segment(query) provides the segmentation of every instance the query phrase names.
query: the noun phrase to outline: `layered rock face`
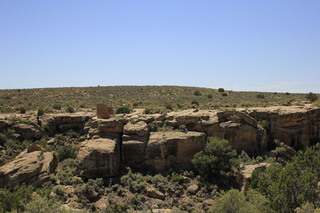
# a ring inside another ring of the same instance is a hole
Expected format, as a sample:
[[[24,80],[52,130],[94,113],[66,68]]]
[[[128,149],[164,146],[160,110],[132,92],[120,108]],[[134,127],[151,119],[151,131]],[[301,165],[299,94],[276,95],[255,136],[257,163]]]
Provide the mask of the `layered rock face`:
[[[320,108],[291,107],[270,107],[266,108],[250,108],[245,112],[257,120],[265,120],[269,121],[270,125],[269,134],[268,136],[270,141],[277,139],[292,147],[305,147],[320,142]]]
[[[203,149],[207,137],[213,136],[229,140],[231,146],[239,152],[244,150],[249,154],[257,154],[262,153],[266,150],[268,142],[277,139],[285,144],[293,147],[298,146],[308,146],[320,141],[320,108],[286,107],[270,107],[268,108],[260,108],[238,109],[233,111],[203,110],[198,111],[190,110],[160,114],[146,115],[141,112],[124,115],[117,118],[111,115],[112,111],[108,108],[98,117],[93,117],[93,114],[86,114],[80,113],[68,114],[45,115],[38,118],[29,118],[30,124],[20,124],[16,121],[6,120],[0,120],[0,130],[4,131],[9,128],[16,130],[16,134],[22,139],[36,139],[47,133],[41,127],[48,126],[53,134],[57,128],[67,129],[82,126],[88,121],[88,140],[82,143],[76,160],[77,164],[77,175],[88,178],[117,176],[121,165],[147,165],[157,171],[165,170],[171,167],[176,167],[187,169],[191,167],[191,160],[195,153]],[[55,156],[41,150],[28,151],[20,154],[16,159],[0,168],[0,185],[9,188],[17,184],[24,182],[36,185],[45,180],[54,169],[56,164]],[[270,125],[264,129],[257,123],[262,120],[266,120]],[[27,171],[23,171],[24,166]]]
[[[11,129],[15,131],[15,138],[21,140],[31,140],[40,139],[43,135],[47,135],[54,136],[57,131],[64,131],[72,129],[77,130],[85,130],[84,126],[87,121],[94,116],[94,113],[77,112],[72,114],[63,113],[59,114],[46,114],[42,116],[30,115],[15,115],[8,118],[4,118],[8,120],[0,120],[0,131],[6,131],[7,129]],[[19,123],[19,120],[27,120],[29,123]]]
[[[50,152],[46,152],[37,145],[33,144],[21,153],[12,161],[5,165],[0,168],[0,186],[5,188],[12,189],[16,186],[20,185],[24,183],[32,185],[36,187],[40,186],[46,182],[50,181],[49,175],[55,172],[55,170],[58,164],[57,160],[54,154]]]
[[[169,113],[167,117],[171,125],[178,127],[184,125],[190,130],[207,133],[207,136],[212,136],[221,138],[229,140],[231,146],[239,152],[243,150],[250,154],[260,153],[264,151],[266,147],[266,132],[262,129],[257,126],[257,122],[252,117],[245,113],[236,111],[206,111],[206,110],[195,112],[192,110],[188,110],[186,111]]]
[[[169,132],[152,132],[151,134],[145,150],[145,160],[146,164],[152,166],[155,170],[159,171],[167,169],[173,166],[177,166],[184,169],[189,169],[192,167],[191,160],[196,153],[202,150],[205,146],[206,136],[204,133],[196,132],[189,132],[185,133],[181,132],[171,131]]]
[[[116,175],[121,161],[124,165],[144,164],[157,171],[162,171],[172,167],[176,167],[189,170],[192,166],[191,160],[195,154],[204,148],[207,136],[215,136],[229,140],[232,147],[240,151],[244,150],[250,153],[254,153],[263,152],[266,148],[266,132],[262,129],[258,127],[256,121],[251,117],[245,113],[234,111],[201,111],[185,110],[187,111],[169,113],[165,115],[156,114],[152,115],[138,114],[129,114],[122,118],[112,118],[104,119],[93,117],[89,123],[90,129],[88,134],[89,140],[82,143],[77,159],[77,167],[78,175],[89,178],[92,177],[106,177]]]

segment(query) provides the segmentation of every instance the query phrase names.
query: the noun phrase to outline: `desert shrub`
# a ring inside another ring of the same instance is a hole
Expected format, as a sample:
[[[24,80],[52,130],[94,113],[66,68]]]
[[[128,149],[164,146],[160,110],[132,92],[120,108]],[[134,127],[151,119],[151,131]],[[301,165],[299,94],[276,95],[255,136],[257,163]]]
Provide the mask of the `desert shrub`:
[[[6,143],[8,139],[6,135],[2,133],[0,133],[0,145],[2,146]]]
[[[238,106],[243,107],[251,107],[254,105],[250,102],[246,101],[246,102],[239,103],[241,104]]]
[[[119,107],[116,111],[116,114],[125,114],[130,113],[130,110],[128,106],[123,106]]]
[[[233,189],[234,190],[230,190],[214,201],[212,208],[209,209],[209,212],[226,213],[239,213],[243,212],[252,213],[267,213],[272,212],[268,207],[269,202],[264,196],[259,193],[255,191],[251,190],[248,191],[247,195],[237,190]]]
[[[73,107],[72,106],[68,106],[66,109],[66,112],[70,113],[74,113],[75,111]]]
[[[286,92],[285,95],[290,95],[290,93],[288,92]]]
[[[120,180],[121,184],[130,188],[128,189],[133,193],[144,193],[146,189],[147,185],[145,178],[141,173],[133,173],[130,168],[127,168],[128,171],[126,175],[123,175]]]
[[[318,100],[318,96],[315,94],[311,92],[309,92],[305,97],[306,99],[312,102],[317,101]]]
[[[61,110],[61,105],[57,103],[54,103],[53,105],[53,109],[60,110]]]
[[[67,137],[72,138],[76,138],[80,137],[80,134],[77,132],[73,130],[68,130],[66,134]]]
[[[25,114],[27,110],[26,109],[24,106],[20,106],[19,109],[19,110],[21,114]]]
[[[145,196],[141,194],[133,194],[135,195],[131,196],[129,202],[131,205],[135,210],[142,209],[144,204],[146,201],[147,200]]]
[[[241,153],[238,157],[239,163],[242,163],[246,165],[247,164],[253,164],[255,163],[255,159],[251,158],[250,157],[243,149]]]
[[[154,176],[153,176],[151,180],[151,183],[154,184],[155,187],[159,189],[159,190],[163,192],[167,191],[168,188],[170,184],[169,183],[168,178],[163,176],[164,175],[158,174]]]
[[[39,107],[37,115],[40,116],[44,115],[44,111],[45,113],[44,109],[40,108]]]
[[[265,95],[261,93],[260,93],[256,95],[256,98],[264,99],[265,97]]]
[[[22,186],[18,186],[11,192],[6,189],[0,188],[0,212],[24,212],[26,204],[31,201],[32,194],[34,190],[32,186],[27,186],[24,184],[20,185]]]
[[[193,104],[199,106],[199,104],[197,100],[192,100],[191,104]]]
[[[228,96],[228,94],[227,93],[223,93],[220,95],[224,96]]]
[[[77,190],[77,194],[80,195],[84,195],[85,197],[93,193],[103,194],[104,188],[104,183],[102,178],[98,178],[96,179],[89,179],[87,183],[83,185],[80,189]]]
[[[68,158],[60,162],[57,169],[55,177],[49,177],[53,180],[58,179],[61,185],[71,185],[78,184],[83,182],[82,179],[75,177],[75,172],[76,166],[75,159]]]
[[[221,171],[227,172],[230,171],[232,166],[236,164],[235,158],[237,155],[236,151],[232,149],[227,140],[216,138],[218,137],[208,137],[207,143],[204,149],[194,155],[192,162],[194,166],[196,171],[203,177],[209,180],[216,175],[220,175]]]
[[[46,125],[42,127],[44,131],[45,130],[47,132],[51,131],[50,130],[49,126]]]
[[[201,92],[197,90],[194,92],[195,97],[196,96],[201,96]]]
[[[176,182],[180,184],[182,184],[184,180],[184,176],[180,174],[173,173],[171,176],[171,181]]]
[[[14,150],[18,150],[16,151],[20,152],[27,148],[32,142],[32,141],[25,140],[21,142],[17,140],[16,140],[11,139],[7,140],[7,146],[12,149]]]
[[[128,208],[129,210],[129,205],[125,203],[118,197],[113,193],[110,193],[108,196],[108,205],[109,203],[107,210],[106,208],[106,213],[120,213],[127,212]]]
[[[64,160],[69,158],[73,159],[76,158],[76,154],[74,149],[69,145],[68,146],[64,146],[59,148],[57,157],[59,162],[63,161]]]
[[[25,119],[21,119],[20,121],[19,119],[19,123],[26,124],[30,124],[31,122],[30,121]]]
[[[218,92],[224,92],[225,91],[224,88],[220,88],[219,87]]]
[[[142,104],[141,100],[140,102],[134,102],[133,105],[135,107],[141,104]]]
[[[47,197],[43,197],[36,193],[33,193],[31,197],[31,199],[25,206],[25,213],[36,213],[34,212],[41,213],[52,213],[59,212],[63,211],[62,203],[59,201],[55,199],[50,199]]]
[[[171,104],[166,102],[164,105],[166,109],[173,110],[172,105]]]
[[[212,94],[208,94],[207,97],[207,98],[212,99],[213,97],[213,95]]]
[[[268,130],[270,129],[270,122],[266,120],[259,120],[258,123],[258,125],[262,127],[263,129]]]

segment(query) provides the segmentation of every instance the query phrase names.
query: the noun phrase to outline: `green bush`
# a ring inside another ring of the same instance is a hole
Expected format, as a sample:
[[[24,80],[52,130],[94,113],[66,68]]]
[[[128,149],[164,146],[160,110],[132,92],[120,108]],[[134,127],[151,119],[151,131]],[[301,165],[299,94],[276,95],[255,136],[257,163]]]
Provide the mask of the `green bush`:
[[[194,100],[192,100],[191,104],[193,104],[199,106],[199,105],[198,101]]]
[[[221,171],[226,172],[230,171],[232,166],[236,165],[236,161],[235,159],[237,155],[236,151],[232,149],[227,140],[222,139],[215,137],[208,137],[207,143],[204,149],[194,155],[192,162],[196,171],[204,178],[209,180],[213,177],[217,175],[221,174]]]
[[[258,125],[262,127],[263,129],[268,130],[270,129],[270,122],[266,120],[259,120],[258,123]]]
[[[27,110],[26,109],[24,106],[20,106],[19,109],[19,110],[21,114],[25,114]]]
[[[44,111],[45,113],[44,109],[40,108],[39,107],[37,115],[40,116],[44,115]]]
[[[171,181],[176,182],[180,184],[182,184],[184,181],[184,176],[180,174],[173,173],[171,176]]]
[[[60,148],[59,148],[57,157],[59,162],[63,161],[64,160],[69,158],[73,159],[76,158],[76,154],[74,149],[69,145],[68,146],[64,146]]]
[[[219,87],[218,92],[224,92],[225,91],[224,88],[220,88]]]
[[[25,119],[21,119],[20,121],[19,119],[19,123],[28,124],[32,123],[30,121]]]
[[[164,105],[166,109],[173,110],[172,105],[171,104],[166,102]]]
[[[317,101],[318,100],[318,96],[315,94],[311,92],[309,93],[305,96],[306,99],[312,102]]]
[[[234,190],[230,190],[214,201],[212,208],[210,208],[209,212],[220,213],[236,213],[236,212],[240,213],[244,212],[249,213],[269,213],[270,211],[269,207],[268,206],[269,201],[261,194],[253,190],[249,190],[247,194],[246,195],[243,193],[237,190],[233,189]]]
[[[66,133],[66,137],[67,136],[70,138],[76,138],[80,137],[80,134],[79,133],[72,130],[70,130]]]
[[[212,99],[213,97],[213,95],[212,94],[208,94],[207,97],[207,98]]]
[[[72,106],[68,106],[66,109],[66,112],[70,113],[74,113],[75,111],[73,107]]]
[[[260,93],[256,95],[256,98],[264,99],[265,97],[265,95],[261,93]]]
[[[225,93],[220,94],[223,96],[227,96],[229,94]]]
[[[53,105],[53,109],[60,110],[61,110],[61,105],[57,103],[54,103]]]
[[[197,90],[197,91],[194,92],[194,95],[197,96],[201,96],[201,92]]]
[[[123,106],[119,107],[116,111],[116,114],[126,114],[130,113],[130,110],[128,106]]]
[[[2,133],[0,133],[0,145],[3,146],[7,141],[8,140],[6,135]]]

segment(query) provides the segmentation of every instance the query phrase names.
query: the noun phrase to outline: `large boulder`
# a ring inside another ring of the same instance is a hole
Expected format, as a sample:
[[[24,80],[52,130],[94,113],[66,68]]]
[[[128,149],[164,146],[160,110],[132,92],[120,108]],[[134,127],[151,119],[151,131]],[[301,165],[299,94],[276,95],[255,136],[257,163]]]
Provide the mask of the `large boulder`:
[[[107,119],[111,117],[111,115],[115,114],[114,113],[113,109],[112,107],[108,107],[108,106],[102,103],[98,103],[97,106],[97,118],[101,119],[99,118]]]
[[[181,168],[186,169],[191,168],[192,166],[191,160],[195,154],[203,149],[205,145],[206,135],[203,133],[190,131],[186,133],[174,131],[167,132],[151,132],[148,144],[147,143],[145,154],[146,163],[150,166],[159,171],[167,169],[171,166],[177,166]]]
[[[95,135],[98,135],[103,136],[112,134],[117,133],[123,133],[123,126],[128,122],[124,119],[113,118],[105,119],[99,119],[95,117],[96,118],[92,118],[91,122],[89,123],[90,127],[89,133],[89,137],[91,137]]]
[[[124,134],[129,134],[127,135],[134,134],[140,136],[144,136],[148,135],[149,131],[148,125],[144,122],[142,121],[140,121],[136,123],[128,123],[124,126],[123,130]]]
[[[24,183],[32,185],[35,187],[39,187],[46,182],[50,181],[50,174],[54,173],[56,168],[58,164],[56,156],[50,152],[46,152],[37,145],[33,144],[21,153],[12,161],[6,164],[0,168],[0,186],[6,188],[11,189]]]
[[[97,138],[83,142],[82,143],[76,159],[77,170],[77,174],[82,177],[90,178],[103,177],[110,177],[118,175],[119,171],[120,155],[119,137],[115,135],[115,136],[111,137],[101,138]]]

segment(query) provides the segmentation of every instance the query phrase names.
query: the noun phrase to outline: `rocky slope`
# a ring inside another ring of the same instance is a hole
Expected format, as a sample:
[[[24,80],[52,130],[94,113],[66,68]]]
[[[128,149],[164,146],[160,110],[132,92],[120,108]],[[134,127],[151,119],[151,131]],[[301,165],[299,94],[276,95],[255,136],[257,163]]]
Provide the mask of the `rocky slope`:
[[[21,140],[28,139],[37,139],[46,134],[53,135],[57,132],[78,128],[82,133],[87,134],[87,140],[81,143],[76,161],[77,165],[77,175],[88,178],[97,177],[109,177],[118,175],[120,165],[142,165],[149,169],[157,171],[162,171],[172,167],[186,169],[191,168],[191,160],[194,154],[201,150],[205,145],[206,137],[213,136],[229,140],[231,146],[239,152],[243,150],[250,154],[263,154],[267,149],[269,144],[275,139],[293,147],[308,146],[320,141],[320,108],[290,107],[278,107],[239,109],[232,111],[208,110],[188,110],[163,114],[153,114],[149,115],[143,114],[139,111],[135,113],[123,115],[112,115],[112,109],[99,105],[97,113],[98,117],[91,113],[60,114],[46,115],[38,117],[31,115],[13,119],[8,118],[0,120],[0,131],[4,132],[9,129],[15,129],[15,137]],[[6,175],[22,172],[23,166],[18,167],[12,166],[22,157],[18,157],[11,163],[0,167],[0,177],[3,183],[9,181]],[[33,177],[19,178],[18,185],[22,182],[30,182]],[[41,165],[33,170],[41,171],[41,175],[45,169]],[[29,120],[28,124],[19,123],[19,119]],[[268,125],[263,128],[259,124],[264,120]]]

